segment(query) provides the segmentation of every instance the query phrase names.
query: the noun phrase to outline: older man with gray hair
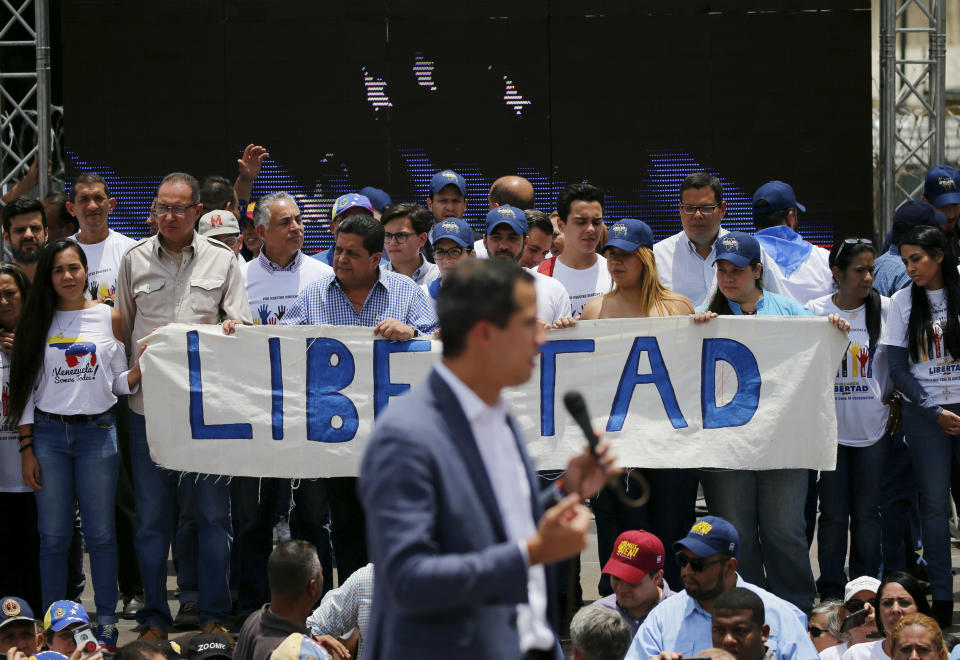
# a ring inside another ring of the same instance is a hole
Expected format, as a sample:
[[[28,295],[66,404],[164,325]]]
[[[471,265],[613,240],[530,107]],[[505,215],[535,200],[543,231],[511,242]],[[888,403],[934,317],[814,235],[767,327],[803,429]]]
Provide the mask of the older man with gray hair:
[[[581,608],[574,616],[570,624],[570,634],[575,660],[623,660],[632,640],[632,632],[630,626],[614,611],[594,605]]]

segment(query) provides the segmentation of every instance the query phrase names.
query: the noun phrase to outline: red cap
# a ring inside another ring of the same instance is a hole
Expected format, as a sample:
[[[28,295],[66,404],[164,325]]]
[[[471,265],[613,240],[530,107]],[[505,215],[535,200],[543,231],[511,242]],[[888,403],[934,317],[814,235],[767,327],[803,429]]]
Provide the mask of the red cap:
[[[618,535],[613,550],[601,573],[613,575],[629,583],[638,583],[646,574],[662,569],[664,562],[664,547],[659,538],[648,532],[641,530],[631,530]]]

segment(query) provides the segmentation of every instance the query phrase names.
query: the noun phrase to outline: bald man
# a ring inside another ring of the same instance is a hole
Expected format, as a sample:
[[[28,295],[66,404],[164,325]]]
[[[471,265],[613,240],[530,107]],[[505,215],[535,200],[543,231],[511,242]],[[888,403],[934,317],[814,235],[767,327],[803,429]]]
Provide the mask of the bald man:
[[[494,181],[489,192],[489,208],[493,209],[499,206],[508,205],[514,206],[522,210],[534,209],[534,190],[532,184],[525,178],[518,176],[511,175],[501,177]],[[488,258],[482,237],[474,244],[474,255],[479,258]]]

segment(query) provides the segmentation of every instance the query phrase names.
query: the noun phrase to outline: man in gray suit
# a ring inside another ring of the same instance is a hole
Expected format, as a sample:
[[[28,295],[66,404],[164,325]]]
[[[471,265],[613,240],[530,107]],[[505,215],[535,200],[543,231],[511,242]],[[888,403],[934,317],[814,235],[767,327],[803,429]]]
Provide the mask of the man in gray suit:
[[[552,581],[545,566],[577,555],[585,545],[589,515],[581,500],[602,487],[615,459],[601,441],[596,459],[588,450],[570,461],[563,485],[545,493],[556,503],[545,512],[531,461],[501,389],[528,381],[546,334],[538,320],[533,276],[507,260],[478,260],[463,264],[447,277],[436,301],[444,352],[425,382],[391,404],[379,418],[362,462],[359,491],[367,516],[368,546],[376,573],[370,638],[372,658],[553,659],[561,655],[550,621],[557,613],[548,611]]]

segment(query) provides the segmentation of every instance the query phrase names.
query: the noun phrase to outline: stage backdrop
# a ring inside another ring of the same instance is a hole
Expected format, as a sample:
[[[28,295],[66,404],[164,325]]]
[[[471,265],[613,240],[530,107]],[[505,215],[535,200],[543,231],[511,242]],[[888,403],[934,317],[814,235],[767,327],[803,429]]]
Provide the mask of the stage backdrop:
[[[722,318],[696,326],[687,316],[670,318],[587,321],[572,329],[551,332],[529,383],[505,392],[539,469],[562,469],[585,445],[584,436],[563,408],[563,395],[572,389],[583,392],[595,427],[611,440],[622,465],[659,468],[682,467],[835,469],[837,438],[833,383],[849,338],[821,318]],[[399,343],[373,339],[369,328],[322,326],[240,327],[235,336],[225,337],[218,326],[168,325],[151,335],[142,362],[148,440],[153,460],[171,469],[205,473],[273,477],[355,476],[377,415],[388,406],[403,406],[402,393],[423,380],[440,353],[440,341],[425,339]],[[419,420],[410,414],[412,433]]]
[[[651,223],[658,239],[678,231],[678,183],[692,171],[706,169],[722,177],[728,203],[727,228],[752,230],[749,206],[752,191],[770,178],[789,181],[806,209],[800,231],[816,243],[830,243],[837,234],[872,236],[870,4],[867,0],[524,1],[358,0],[64,0],[60,1],[65,141],[76,171],[94,169],[106,177],[120,202],[110,219],[124,234],[139,235],[160,176],[174,170],[236,177],[236,159],[246,143],[265,144],[272,155],[254,189],[254,197],[280,188],[295,194],[307,219],[326,220],[335,197],[368,185],[384,188],[398,201],[424,201],[430,175],[448,166],[465,176],[469,188],[467,217],[478,227],[487,207],[487,191],[496,176],[518,173],[534,182],[537,208],[553,210],[558,191],[569,182],[587,179],[608,191],[608,218],[638,217]],[[308,224],[308,252],[329,244],[331,237],[324,222]]]

